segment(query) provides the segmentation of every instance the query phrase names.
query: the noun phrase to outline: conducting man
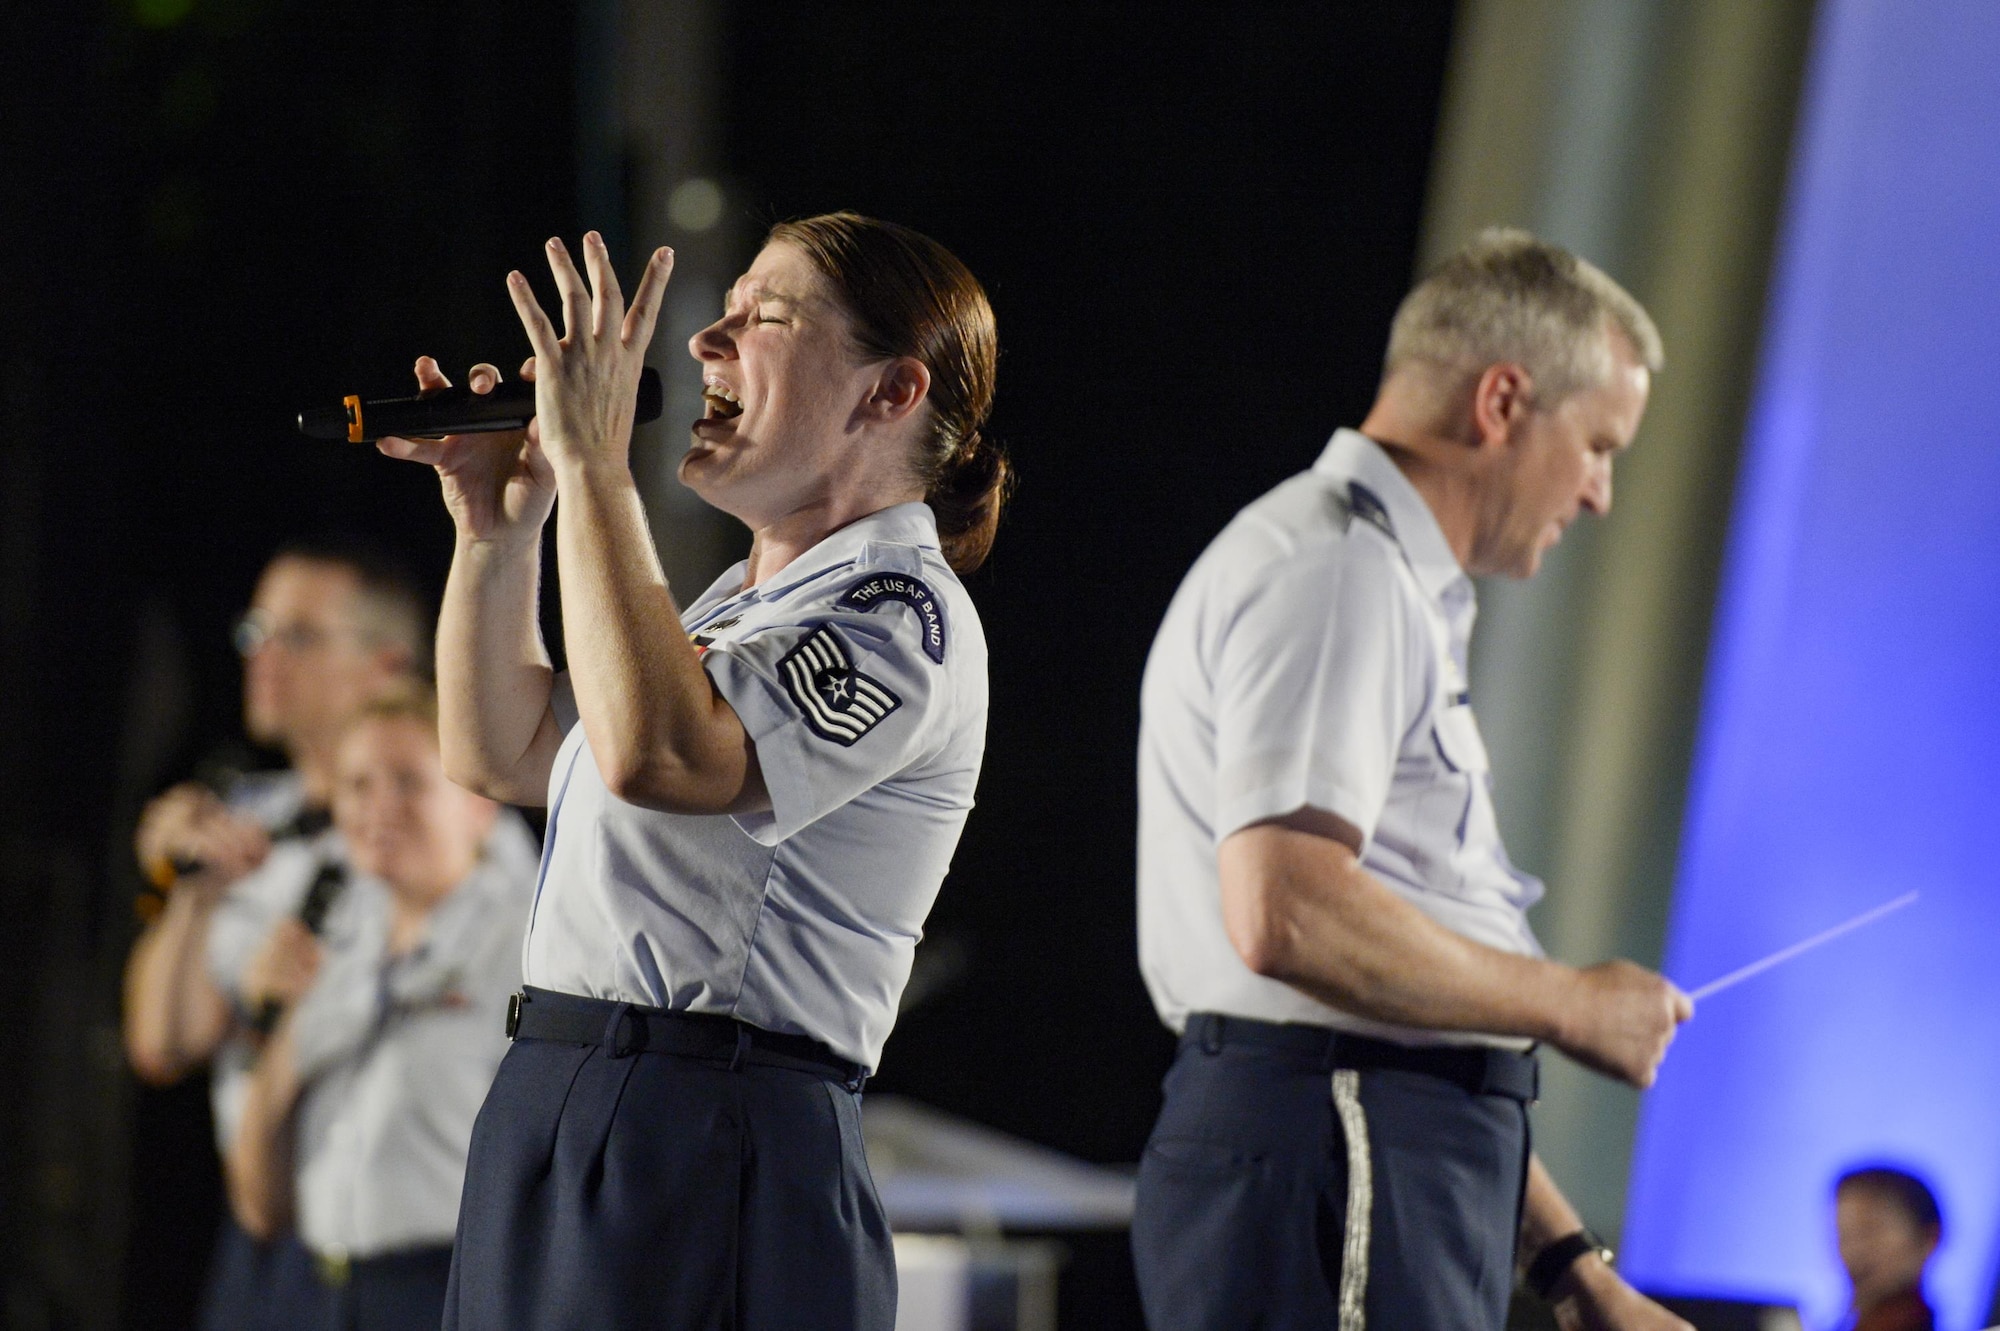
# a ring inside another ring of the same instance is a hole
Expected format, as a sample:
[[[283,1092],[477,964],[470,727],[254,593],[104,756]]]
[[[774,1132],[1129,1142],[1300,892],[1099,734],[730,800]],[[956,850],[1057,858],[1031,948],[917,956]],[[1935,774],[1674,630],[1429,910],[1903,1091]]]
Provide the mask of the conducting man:
[[[1141,1169],[1132,1244],[1153,1331],[1247,1327],[1499,1331],[1518,1261],[1570,1327],[1677,1327],[1681,1323],[1624,1284],[1529,1150],[1527,1107],[1536,1094],[1538,1040],[1636,1086],[1648,1085],[1690,1001],[1663,978],[1621,960],[1580,970],[1543,960],[1524,916],[1542,887],[1512,867],[1500,842],[1466,674],[1476,575],[1529,576],[1579,513],[1609,511],[1613,460],[1633,443],[1662,352],[1644,309],[1595,267],[1518,231],[1489,231],[1419,284],[1396,313],[1378,398],[1359,431],[1340,430],[1313,466],[1250,505],[1215,539],[1182,583],[1151,649],[1142,691],[1138,917],[1142,968],[1160,1016],[1182,1039]]]

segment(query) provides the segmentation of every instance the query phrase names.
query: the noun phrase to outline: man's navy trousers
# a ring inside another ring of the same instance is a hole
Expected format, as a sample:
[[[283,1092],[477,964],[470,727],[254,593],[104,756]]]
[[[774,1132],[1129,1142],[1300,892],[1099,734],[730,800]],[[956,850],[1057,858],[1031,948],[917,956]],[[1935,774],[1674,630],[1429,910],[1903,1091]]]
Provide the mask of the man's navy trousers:
[[[1484,1049],[1418,1049],[1310,1028],[1199,1014],[1190,1018],[1165,1085],[1165,1103],[1141,1163],[1132,1244],[1150,1331],[1501,1331],[1514,1281],[1515,1251],[1529,1156],[1528,1106],[1537,1094],[1534,1055]]]
[[[868,1171],[858,1115],[861,1072],[799,1036],[774,1036],[736,1022],[528,989],[516,1036],[474,1127],[444,1321],[446,1331],[622,1331],[625,1327],[672,1331],[893,1331],[896,1285],[891,1233]]]

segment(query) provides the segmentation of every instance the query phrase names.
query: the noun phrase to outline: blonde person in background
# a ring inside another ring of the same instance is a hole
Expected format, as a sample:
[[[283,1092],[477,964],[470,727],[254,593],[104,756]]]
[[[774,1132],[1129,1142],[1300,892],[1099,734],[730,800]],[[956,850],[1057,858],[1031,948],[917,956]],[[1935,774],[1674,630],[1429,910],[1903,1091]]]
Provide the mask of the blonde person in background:
[[[507,1046],[504,1024],[508,998],[519,987],[521,948],[534,884],[532,866],[516,855],[487,853],[499,807],[448,782],[440,762],[435,701],[413,690],[366,705],[336,750],[332,810],[355,880],[334,902],[317,938],[297,919],[285,918],[272,930],[253,966],[292,987],[254,1070],[227,1163],[230,1203],[244,1230],[266,1242],[292,1226],[315,1260],[320,1286],[298,1304],[278,1311],[287,1326],[367,1329],[435,1328],[440,1322],[473,1121]]]

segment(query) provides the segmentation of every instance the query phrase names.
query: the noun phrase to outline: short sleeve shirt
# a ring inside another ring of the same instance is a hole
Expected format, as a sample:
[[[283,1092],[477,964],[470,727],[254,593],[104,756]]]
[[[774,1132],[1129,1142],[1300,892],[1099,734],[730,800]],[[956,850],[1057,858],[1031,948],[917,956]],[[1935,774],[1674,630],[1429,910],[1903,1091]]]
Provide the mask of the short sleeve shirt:
[[[358,874],[324,922],[322,969],[292,1017],[296,1068],[304,1086],[295,1117],[294,1151],[298,1225],[301,1238],[313,1251],[363,1257],[452,1243],[474,1122],[508,1045],[504,1022],[509,997],[520,986],[520,945],[533,883],[533,865],[492,849],[469,876],[431,912],[416,947],[397,957],[387,952],[392,902],[388,888]]]
[[[253,821],[274,835],[271,851],[262,865],[229,886],[212,916],[204,943],[206,967],[212,979],[232,1001],[236,1001],[241,973],[274,922],[296,908],[324,854],[337,852],[337,838],[326,830],[305,835],[284,835],[286,827],[297,823],[305,806],[303,782],[295,771],[251,772],[232,781],[224,799],[233,813]],[[227,1034],[211,1058],[210,1083],[211,1115],[219,1150],[226,1152],[240,1118],[256,1048],[240,1031]]]
[[[545,856],[526,951],[527,983],[552,990],[681,1010],[725,1014],[770,1031],[808,1035],[867,1068],[875,1067],[909,974],[913,953],[969,813],[983,753],[987,708],[986,647],[974,606],[939,551],[934,517],[923,503],[879,511],[837,531],[757,587],[744,588],[745,565],[728,570],[682,618],[715,689],[733,707],[754,744],[772,808],[757,814],[694,816],[653,811],[620,800],[607,789],[562,683],[554,710],[569,731],[553,765]]]
[[[230,885],[214,911],[205,940],[207,974],[231,1004],[247,1017],[241,989],[243,973],[280,919],[296,913],[322,868],[346,864],[346,849],[337,831],[328,829],[312,835],[277,839],[262,865]],[[225,1154],[238,1126],[257,1052],[256,1043],[239,1028],[227,1035],[213,1057],[211,1067],[211,1110],[219,1148]],[[521,882],[533,881],[540,850],[533,833],[517,811],[502,809],[484,847],[484,858]],[[350,875],[341,896],[362,896],[382,890],[366,877]]]
[[[1424,500],[1379,446],[1356,432],[1338,432],[1311,470],[1288,480],[1241,512],[1200,557],[1178,589],[1151,650],[1143,680],[1140,747],[1139,912],[1141,969],[1162,1020],[1179,1031],[1192,1011],[1315,1024],[1419,1044],[1468,1038],[1392,1026],[1341,1011],[1246,967],[1224,929],[1217,856],[1222,840],[1245,827],[1309,807],[1335,814],[1362,832],[1362,865],[1391,890],[1455,933],[1507,952],[1540,954],[1525,915],[1542,886],[1509,863],[1495,820],[1487,756],[1471,709],[1465,661],[1475,613],[1474,591]]]

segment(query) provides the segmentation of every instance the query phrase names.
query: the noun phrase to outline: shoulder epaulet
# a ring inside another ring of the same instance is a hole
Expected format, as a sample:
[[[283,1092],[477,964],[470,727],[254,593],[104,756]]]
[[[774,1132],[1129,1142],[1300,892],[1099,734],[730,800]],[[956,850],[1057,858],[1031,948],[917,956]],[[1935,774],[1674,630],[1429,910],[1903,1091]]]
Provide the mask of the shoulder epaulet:
[[[1357,518],[1370,524],[1394,541],[1397,535],[1386,507],[1375,493],[1358,482],[1350,482],[1344,497],[1336,496],[1334,501],[1343,512],[1343,525]]]

